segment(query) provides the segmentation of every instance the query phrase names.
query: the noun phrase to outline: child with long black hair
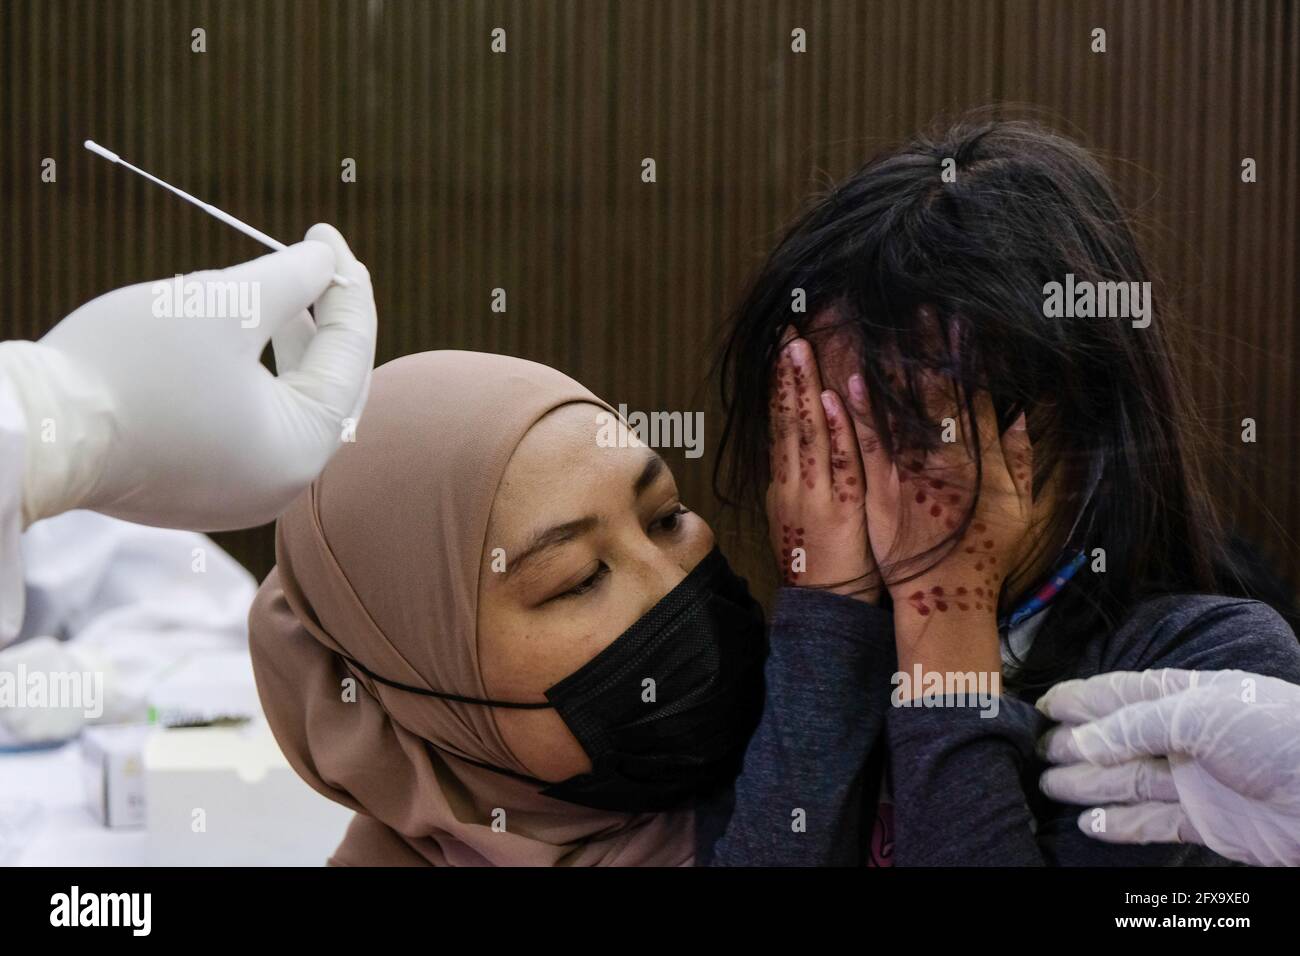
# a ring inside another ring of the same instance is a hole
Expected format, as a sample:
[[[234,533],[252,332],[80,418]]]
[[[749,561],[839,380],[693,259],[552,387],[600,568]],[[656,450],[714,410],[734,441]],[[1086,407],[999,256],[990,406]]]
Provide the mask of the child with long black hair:
[[[1084,148],[1036,124],[973,119],[876,158],[807,209],[772,252],[735,318],[721,363],[726,422],[719,492],[736,503],[765,501],[772,545],[788,584],[777,593],[768,666],[768,708],[750,746],[729,826],[714,849],[714,863],[1087,864],[1223,863],[1205,848],[1175,845],[1110,846],[1080,833],[1080,808],[1051,803],[1038,791],[1035,743],[1047,726],[1032,704],[1055,682],[1115,670],[1237,668],[1300,683],[1300,645],[1278,613],[1249,597],[1236,575],[1198,460],[1194,405],[1174,364],[1158,294],[1142,300],[1151,280],[1129,222],[1100,166]],[[1048,290],[1089,289],[1094,317],[1062,317]],[[1096,295],[1113,306],[1102,318]]]

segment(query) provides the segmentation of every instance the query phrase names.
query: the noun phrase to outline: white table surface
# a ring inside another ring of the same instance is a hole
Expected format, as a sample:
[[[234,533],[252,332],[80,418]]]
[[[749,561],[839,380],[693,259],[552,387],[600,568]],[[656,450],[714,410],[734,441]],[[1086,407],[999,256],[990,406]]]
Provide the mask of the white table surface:
[[[79,743],[72,742],[53,749],[0,754],[0,864],[27,866],[143,866],[147,838],[143,829],[109,829],[99,824],[88,807],[80,760]]]

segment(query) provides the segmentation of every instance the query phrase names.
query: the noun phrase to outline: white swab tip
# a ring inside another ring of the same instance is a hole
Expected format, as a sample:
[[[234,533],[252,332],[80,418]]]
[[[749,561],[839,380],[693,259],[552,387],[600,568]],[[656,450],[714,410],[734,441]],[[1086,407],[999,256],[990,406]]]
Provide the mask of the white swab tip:
[[[225,223],[274,249],[285,249],[284,244],[277,241],[213,206],[198,199],[129,165],[125,164],[129,169],[146,177],[170,190],[190,202],[198,206]],[[118,155],[87,138],[82,145],[88,150],[115,163],[121,162]],[[332,284],[346,288],[352,285],[352,280],[335,273],[332,277]]]
[[[87,139],[83,144],[86,149],[99,155],[113,162],[119,162],[119,158],[117,154],[103,147],[91,140]]]

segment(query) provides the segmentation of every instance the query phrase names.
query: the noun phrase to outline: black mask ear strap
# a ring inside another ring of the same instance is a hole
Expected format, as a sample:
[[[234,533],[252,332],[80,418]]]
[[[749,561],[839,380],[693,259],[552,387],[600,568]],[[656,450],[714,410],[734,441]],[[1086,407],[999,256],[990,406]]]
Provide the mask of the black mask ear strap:
[[[472,697],[412,686],[393,681],[375,673],[356,660],[340,653],[339,656],[354,668],[379,683],[408,692],[450,701],[496,707],[518,709],[545,709],[555,707],[551,702],[504,702]]]
[[[403,684],[388,679],[376,674],[352,658],[339,654],[349,664],[375,681],[394,688],[426,696],[458,702],[519,709],[539,709],[550,708],[555,706],[548,702],[535,703],[501,702],[435,691]],[[538,787],[546,787],[551,785],[547,781],[470,758],[462,754],[438,746],[430,741],[425,740],[426,746],[450,757],[498,774],[516,779]]]
[[[428,747],[453,759],[465,762],[483,769],[527,783],[542,788],[553,786],[547,781],[490,764],[469,758],[461,754],[439,747],[431,742],[425,741]]]

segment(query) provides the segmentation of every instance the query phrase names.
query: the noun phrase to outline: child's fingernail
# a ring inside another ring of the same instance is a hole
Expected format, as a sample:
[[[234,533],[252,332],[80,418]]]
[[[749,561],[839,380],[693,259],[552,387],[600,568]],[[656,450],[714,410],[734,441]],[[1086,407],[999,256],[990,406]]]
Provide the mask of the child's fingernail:
[[[789,344],[788,348],[795,364],[800,367],[805,367],[808,363],[808,348],[807,343],[800,339],[796,339]]]
[[[835,420],[837,411],[834,399],[834,393],[830,390],[826,390],[821,393],[821,401],[827,417],[831,421]]]
[[[850,376],[848,383],[848,388],[850,399],[856,412],[865,412],[866,408],[866,388],[863,376],[859,373],[855,373]]]
[[[780,341],[781,347],[785,347],[796,337],[797,333],[793,326],[787,325],[784,329]]]

